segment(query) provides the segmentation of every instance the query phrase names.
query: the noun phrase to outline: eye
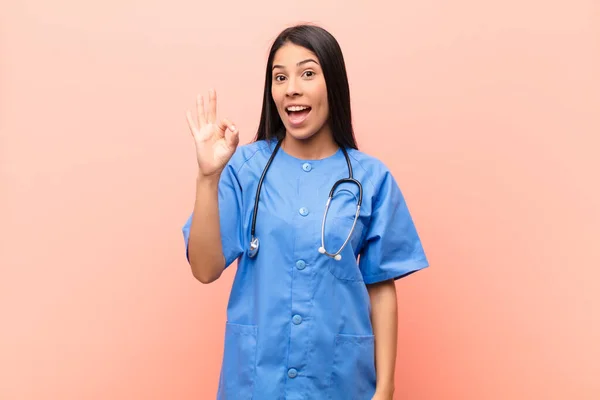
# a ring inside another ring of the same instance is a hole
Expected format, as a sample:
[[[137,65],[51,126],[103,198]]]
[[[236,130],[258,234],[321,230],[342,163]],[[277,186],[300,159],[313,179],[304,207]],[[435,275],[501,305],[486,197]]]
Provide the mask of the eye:
[[[313,77],[315,74],[315,72],[313,71],[308,70],[304,72],[304,75],[309,78]]]
[[[278,82],[282,82],[285,77],[286,76],[280,75],[276,75],[274,78],[275,81]]]

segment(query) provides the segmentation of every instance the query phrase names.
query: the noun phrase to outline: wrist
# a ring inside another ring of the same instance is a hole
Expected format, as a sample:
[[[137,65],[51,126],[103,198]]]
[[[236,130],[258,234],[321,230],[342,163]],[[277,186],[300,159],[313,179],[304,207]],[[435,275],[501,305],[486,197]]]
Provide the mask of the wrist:
[[[394,385],[393,383],[377,383],[376,388],[376,394],[387,398],[391,398],[393,395],[395,390]]]
[[[204,175],[200,172],[199,172],[196,179],[198,185],[207,186],[213,186],[218,185],[220,178],[220,172],[209,175]]]

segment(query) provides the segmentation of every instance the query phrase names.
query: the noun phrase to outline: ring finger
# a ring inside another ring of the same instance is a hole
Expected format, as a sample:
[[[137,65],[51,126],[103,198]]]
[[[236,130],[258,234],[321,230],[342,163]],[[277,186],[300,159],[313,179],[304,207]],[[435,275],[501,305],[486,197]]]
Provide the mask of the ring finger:
[[[199,129],[201,128],[207,123],[206,116],[204,108],[204,100],[202,95],[197,95],[197,101],[196,99],[197,104],[197,108],[198,120]]]

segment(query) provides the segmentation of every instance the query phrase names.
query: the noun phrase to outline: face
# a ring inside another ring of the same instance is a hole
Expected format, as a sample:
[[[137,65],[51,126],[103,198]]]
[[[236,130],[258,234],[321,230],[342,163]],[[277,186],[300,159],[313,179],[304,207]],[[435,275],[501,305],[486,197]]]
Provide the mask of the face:
[[[303,47],[288,42],[276,52],[273,62],[272,77],[272,97],[288,134],[299,140],[308,139],[318,134],[330,134],[329,126],[327,122],[329,117],[326,82],[319,61],[314,53]]]

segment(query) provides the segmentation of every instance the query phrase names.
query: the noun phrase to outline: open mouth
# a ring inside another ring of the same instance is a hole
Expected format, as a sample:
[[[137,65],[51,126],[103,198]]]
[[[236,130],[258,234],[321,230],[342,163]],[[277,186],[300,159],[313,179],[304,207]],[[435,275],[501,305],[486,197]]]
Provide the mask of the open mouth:
[[[311,111],[311,107],[307,106],[290,106],[285,109],[288,115],[288,119],[291,124],[296,126],[302,124],[306,119]]]

